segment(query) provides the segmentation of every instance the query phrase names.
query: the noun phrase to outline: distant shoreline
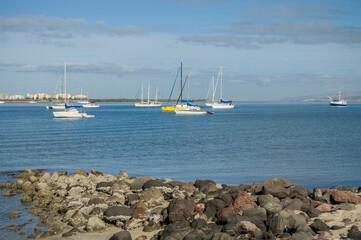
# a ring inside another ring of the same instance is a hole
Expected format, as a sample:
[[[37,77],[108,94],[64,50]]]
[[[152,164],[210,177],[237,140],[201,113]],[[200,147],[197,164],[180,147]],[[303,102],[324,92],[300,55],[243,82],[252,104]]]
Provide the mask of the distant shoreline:
[[[90,102],[138,102],[141,100],[137,99],[89,99]],[[4,101],[7,103],[30,103],[28,102],[33,100],[28,99],[30,100],[1,100]],[[160,99],[157,101],[162,102],[175,102],[178,100],[174,99],[168,100],[164,99]],[[270,101],[233,101],[236,102],[272,102]],[[52,101],[51,101],[39,100],[41,101],[35,101],[38,103],[51,103]],[[202,99],[199,99],[195,100],[192,101],[196,102],[204,102],[207,100]],[[72,103],[76,103],[82,100],[75,100],[73,101],[69,101]],[[60,101],[53,101],[55,104],[57,102],[62,102]]]

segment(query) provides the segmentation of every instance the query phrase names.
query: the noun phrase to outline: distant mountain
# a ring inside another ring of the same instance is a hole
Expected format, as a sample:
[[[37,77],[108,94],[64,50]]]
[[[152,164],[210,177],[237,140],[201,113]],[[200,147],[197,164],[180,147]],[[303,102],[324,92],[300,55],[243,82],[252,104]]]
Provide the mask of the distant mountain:
[[[335,99],[339,98],[338,97],[337,92],[336,94],[334,93],[335,94],[321,95],[311,95],[305,96],[291,97],[279,99],[279,101],[284,102],[328,102],[329,100],[329,96]],[[342,93],[342,95],[341,97],[347,101],[352,102],[361,102],[361,92],[358,92],[354,93]]]

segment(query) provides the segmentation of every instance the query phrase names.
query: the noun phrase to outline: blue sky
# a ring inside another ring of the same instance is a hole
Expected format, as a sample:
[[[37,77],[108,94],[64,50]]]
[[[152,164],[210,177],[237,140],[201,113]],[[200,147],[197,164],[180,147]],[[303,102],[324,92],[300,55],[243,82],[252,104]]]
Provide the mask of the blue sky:
[[[181,60],[184,74],[190,73],[190,97],[205,99],[212,76],[217,77],[219,66],[223,65],[223,95],[225,99],[248,101],[257,100],[275,100],[287,97],[336,93],[340,88],[344,93],[361,92],[361,1],[326,0],[298,1],[274,0],[176,0],[91,1],[19,0],[9,1],[0,0],[0,93],[15,94],[25,94],[31,92],[43,92],[54,93],[65,59],[67,63],[68,93],[77,94],[82,89],[92,98],[134,98],[142,83],[151,85],[153,94],[157,86],[160,92],[160,96],[167,99]]]

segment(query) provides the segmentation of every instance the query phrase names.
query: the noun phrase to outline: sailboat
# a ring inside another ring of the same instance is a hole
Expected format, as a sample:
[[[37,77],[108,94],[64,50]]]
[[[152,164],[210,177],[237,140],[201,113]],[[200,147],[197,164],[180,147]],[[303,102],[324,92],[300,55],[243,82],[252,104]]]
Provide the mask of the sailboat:
[[[181,61],[180,67],[180,71],[181,75],[180,79],[181,87],[180,94],[176,104],[172,106],[170,106],[162,107],[162,110],[168,112],[174,112],[176,108],[177,109],[193,109],[200,110],[200,107],[195,105],[190,104],[189,101],[183,101],[183,97],[182,95],[184,86],[182,80],[182,63]],[[172,92],[174,87],[175,81],[174,83],[173,86],[169,99],[171,98]],[[176,82],[177,76],[175,80]]]
[[[338,94],[338,99],[333,99],[330,97],[329,96],[330,100],[329,102],[330,106],[345,106],[347,105],[347,101],[343,99],[341,99],[341,91],[339,91]]]
[[[223,95],[223,85],[222,70],[222,66],[220,66],[220,69],[218,74],[216,86],[213,89],[213,95],[212,102],[207,105],[208,106],[212,106],[212,108],[217,109],[229,109],[234,108],[234,102],[232,101],[224,101],[223,98],[222,93]],[[218,84],[219,76],[220,78],[220,98],[218,101],[214,101],[215,90],[216,90]]]
[[[66,90],[66,60],[64,63],[64,93],[65,97],[64,104],[64,111],[54,111],[53,114],[55,118],[85,118],[94,117],[94,115],[88,115],[84,112],[80,112],[77,108],[77,107],[67,105]]]
[[[136,107],[160,107],[162,103],[158,102],[158,88],[156,88],[156,92],[155,99],[154,101],[150,101],[150,82],[148,85],[148,100],[145,102],[143,99],[143,85],[142,83],[141,94],[141,101],[136,103],[135,104]]]
[[[212,107],[212,104],[216,101],[214,100],[215,94],[214,78],[214,76],[212,76],[212,78],[210,86],[208,90],[208,91],[205,104],[207,106]],[[213,99],[209,100],[208,97],[211,89],[212,91],[212,98]]]
[[[61,94],[63,98],[63,103],[53,104],[52,104],[48,106],[46,106],[47,109],[56,110],[65,110],[65,102],[66,96],[64,94],[64,85],[62,81],[62,76],[60,75],[57,87],[56,91],[57,90],[59,89],[57,88],[61,88],[61,93],[63,94]]]

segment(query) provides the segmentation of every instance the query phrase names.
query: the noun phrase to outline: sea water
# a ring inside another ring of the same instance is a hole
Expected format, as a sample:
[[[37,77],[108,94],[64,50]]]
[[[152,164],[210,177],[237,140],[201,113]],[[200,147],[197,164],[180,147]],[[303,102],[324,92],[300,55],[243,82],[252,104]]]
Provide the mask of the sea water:
[[[154,178],[168,178],[181,181],[194,181],[198,179],[211,179],[217,182],[232,185],[259,183],[274,177],[282,177],[291,181],[296,185],[303,185],[309,188],[318,187],[330,187],[334,185],[350,185],[356,188],[361,185],[361,103],[349,103],[347,107],[331,107],[326,103],[237,103],[235,109],[223,110],[215,110],[213,115],[193,116],[177,116],[171,112],[162,112],[161,108],[137,108],[131,103],[101,103],[99,108],[87,109],[87,113],[95,115],[95,118],[80,119],[54,119],[52,111],[45,108],[46,104],[8,103],[0,105],[0,172],[11,172],[27,168],[32,169],[43,169],[50,172],[66,170],[71,174],[79,169],[89,171],[93,169],[116,176],[123,169],[130,176],[150,176]],[[20,200],[11,200],[0,197],[0,236],[10,221],[6,216],[11,211],[7,204]],[[0,182],[13,180],[1,173]],[[22,213],[23,218],[32,217]],[[26,210],[27,206],[18,206]]]

